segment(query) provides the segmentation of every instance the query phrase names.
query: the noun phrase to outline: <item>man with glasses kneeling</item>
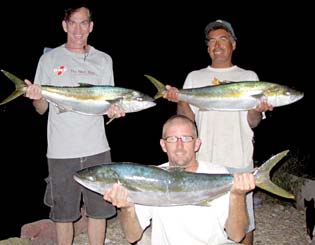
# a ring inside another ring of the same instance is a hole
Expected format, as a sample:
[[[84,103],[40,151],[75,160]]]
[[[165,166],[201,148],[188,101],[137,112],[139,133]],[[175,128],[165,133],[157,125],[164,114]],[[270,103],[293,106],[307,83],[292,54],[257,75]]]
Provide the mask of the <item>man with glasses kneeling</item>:
[[[141,239],[144,230],[149,226],[152,220],[152,232],[151,239],[152,245],[182,245],[221,244],[241,242],[247,232],[248,222],[245,194],[255,188],[255,181],[252,173],[238,173],[234,175],[234,182],[230,192],[219,197],[212,201],[209,206],[190,205],[165,207],[147,206],[131,203],[128,198],[128,191],[119,184],[115,184],[112,189],[105,190],[104,199],[121,209],[121,215],[120,215],[122,227],[128,242],[133,243]],[[204,173],[228,173],[224,166],[200,162],[196,160],[196,153],[199,149],[201,142],[197,134],[197,130],[193,121],[186,117],[181,115],[175,115],[168,119],[163,126],[162,137],[160,144],[163,150],[168,156],[168,163],[161,165],[163,167],[181,167],[186,171]]]

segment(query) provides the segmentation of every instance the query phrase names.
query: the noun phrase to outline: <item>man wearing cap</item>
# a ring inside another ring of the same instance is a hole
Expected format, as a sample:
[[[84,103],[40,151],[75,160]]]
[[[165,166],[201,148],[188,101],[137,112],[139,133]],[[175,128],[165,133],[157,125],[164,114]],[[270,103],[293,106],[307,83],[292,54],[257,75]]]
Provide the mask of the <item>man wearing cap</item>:
[[[253,133],[252,128],[256,127],[260,122],[262,118],[262,112],[273,109],[266,101],[262,101],[255,109],[247,111],[202,111],[198,108],[194,106],[178,100],[178,89],[173,87],[167,86],[168,91],[164,94],[164,98],[177,103],[177,114],[185,115],[196,122],[200,137],[203,143],[197,155],[198,160],[226,166],[231,173],[238,172],[245,172],[253,168]],[[252,71],[243,69],[237,66],[232,63],[232,57],[233,53],[236,48],[236,35],[230,23],[223,20],[216,20],[208,24],[205,28],[205,34],[208,54],[211,60],[211,64],[205,68],[190,72],[186,78],[183,88],[193,88],[219,84],[222,81],[259,81],[258,77],[256,73]],[[250,222],[247,235],[243,242],[245,244],[253,244],[253,230],[255,229],[252,192],[247,195],[247,206]]]

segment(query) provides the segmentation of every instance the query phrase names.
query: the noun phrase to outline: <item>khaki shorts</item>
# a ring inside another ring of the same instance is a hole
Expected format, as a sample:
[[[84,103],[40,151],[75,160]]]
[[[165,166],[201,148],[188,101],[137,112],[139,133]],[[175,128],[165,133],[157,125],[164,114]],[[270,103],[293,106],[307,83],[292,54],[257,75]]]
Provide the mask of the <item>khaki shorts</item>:
[[[50,219],[56,222],[73,222],[77,220],[81,217],[80,209],[83,203],[86,210],[86,215],[92,218],[101,219],[110,218],[116,214],[116,208],[104,200],[102,195],[89,190],[82,186],[73,179],[73,175],[75,172],[87,167],[99,165],[111,161],[110,151],[107,152],[87,157],[68,159],[48,159],[48,165],[49,175],[46,180],[47,184],[44,200],[45,204],[50,207]],[[80,200],[82,196],[84,200]]]

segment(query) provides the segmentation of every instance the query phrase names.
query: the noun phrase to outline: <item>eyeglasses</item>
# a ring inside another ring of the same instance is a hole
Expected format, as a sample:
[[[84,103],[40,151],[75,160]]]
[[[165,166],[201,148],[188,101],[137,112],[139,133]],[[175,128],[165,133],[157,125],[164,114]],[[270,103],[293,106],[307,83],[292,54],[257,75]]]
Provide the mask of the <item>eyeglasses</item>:
[[[169,136],[162,139],[164,140],[168,143],[175,143],[179,140],[180,140],[184,143],[188,143],[193,141],[194,137],[193,136],[189,136],[184,135],[180,136]]]

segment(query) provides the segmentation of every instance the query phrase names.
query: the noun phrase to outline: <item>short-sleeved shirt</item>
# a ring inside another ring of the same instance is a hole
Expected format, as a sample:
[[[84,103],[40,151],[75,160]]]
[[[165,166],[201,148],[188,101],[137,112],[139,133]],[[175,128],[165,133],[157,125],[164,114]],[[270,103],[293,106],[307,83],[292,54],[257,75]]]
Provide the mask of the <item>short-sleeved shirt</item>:
[[[245,168],[249,166],[253,166],[252,155],[253,157],[253,132],[248,123],[247,118],[247,111],[202,111],[198,108],[190,104],[190,106],[195,115],[195,119],[199,134],[203,144],[197,154],[197,159],[201,161],[211,162],[217,164],[229,167],[238,168]],[[192,88],[208,86],[215,84],[219,81],[231,81],[235,82],[242,81],[257,81],[258,77],[255,72],[249,70],[245,70],[237,66],[233,66],[228,68],[222,68],[218,69],[208,66],[206,68],[194,71],[188,74],[183,87],[186,88]]]
[[[96,116],[84,115],[74,112],[64,112],[60,113],[55,105],[49,103],[49,110],[47,128],[47,138],[48,142],[47,157],[58,159],[75,158],[95,155],[110,150],[105,131],[104,120],[103,116]],[[84,83],[96,85],[114,85],[113,71],[112,66],[112,60],[110,56],[90,46],[89,52],[85,54],[81,53],[73,53],[68,50],[62,45],[42,55],[38,64],[34,82],[41,85],[66,86],[79,86],[79,83]]]
[[[234,243],[226,237],[227,235],[224,229],[225,223],[228,216],[229,204],[229,192],[212,201],[209,206],[186,205],[182,206],[162,207],[158,207],[139,205],[135,205],[137,216],[141,226],[144,230],[149,225],[152,218],[152,234],[151,239],[152,245],[193,245],[217,244]],[[222,166],[206,163],[199,161],[199,166],[197,172],[202,173],[227,173],[226,168]],[[161,165],[166,167],[169,163]]]

